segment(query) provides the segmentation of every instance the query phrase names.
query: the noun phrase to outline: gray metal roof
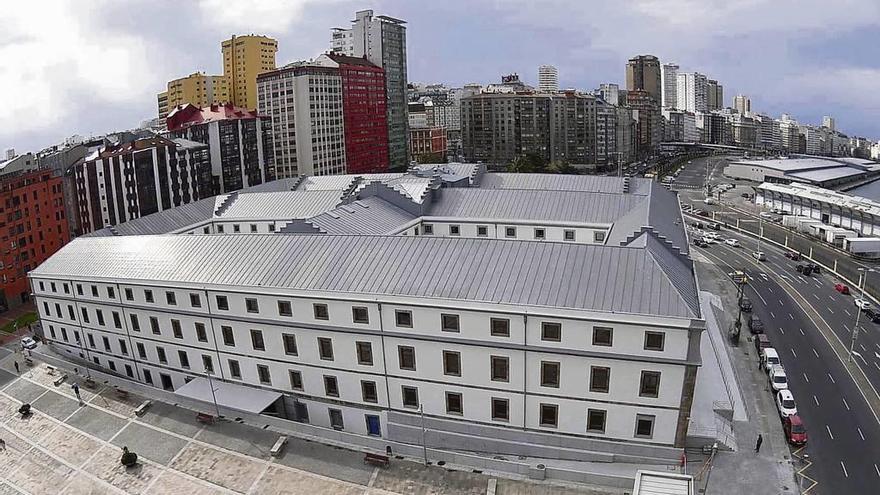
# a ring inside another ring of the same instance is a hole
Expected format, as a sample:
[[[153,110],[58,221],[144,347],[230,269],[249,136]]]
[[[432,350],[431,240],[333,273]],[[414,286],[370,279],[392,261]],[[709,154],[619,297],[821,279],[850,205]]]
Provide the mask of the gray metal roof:
[[[198,201],[124,222],[111,227],[104,228],[84,235],[88,237],[97,237],[119,235],[125,236],[136,235],[142,235],[163,234],[176,231],[193,225],[211,220],[213,215],[216,197],[210,197]]]
[[[493,189],[447,188],[442,190],[438,200],[430,208],[428,216],[449,217],[557,221],[566,221],[587,223],[610,224],[647,200],[644,196],[640,196],[573,191],[559,191],[516,189]]]
[[[321,190],[325,190],[346,191],[356,180],[367,181],[386,181],[398,178],[407,174],[402,173],[383,173],[379,174],[349,174],[326,176],[308,176],[303,178],[297,189],[306,191]]]
[[[415,216],[389,203],[378,197],[373,196],[347,204],[309,219],[308,222],[325,233],[334,234],[369,234],[376,235],[389,234],[396,231],[403,225],[415,219]]]
[[[545,174],[497,173],[486,173],[481,177],[479,188],[484,189],[523,189],[561,191],[574,191],[623,194],[624,190],[625,179],[613,177],[585,175]],[[630,185],[646,179],[629,179]]]
[[[265,235],[102,237],[77,238],[31,272],[31,276],[93,279],[118,279],[173,285],[177,283],[238,287],[285,288],[327,293],[350,293],[455,300],[690,318],[698,316],[649,249],[558,243],[525,242],[493,239],[387,236]]]
[[[321,190],[317,191],[290,191],[238,194],[229,204],[223,213],[216,219],[285,219],[308,218],[334,208],[340,203],[341,195],[337,190]]]

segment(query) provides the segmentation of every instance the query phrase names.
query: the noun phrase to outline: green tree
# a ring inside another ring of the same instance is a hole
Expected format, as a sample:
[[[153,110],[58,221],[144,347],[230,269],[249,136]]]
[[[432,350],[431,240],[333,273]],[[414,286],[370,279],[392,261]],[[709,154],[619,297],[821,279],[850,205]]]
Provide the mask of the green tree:
[[[541,173],[546,172],[547,164],[546,160],[537,154],[529,153],[517,157],[514,161],[509,164],[507,168],[508,172],[523,173]]]
[[[558,160],[552,162],[547,166],[546,171],[547,173],[562,174],[578,174],[577,170],[573,167],[565,160]]]

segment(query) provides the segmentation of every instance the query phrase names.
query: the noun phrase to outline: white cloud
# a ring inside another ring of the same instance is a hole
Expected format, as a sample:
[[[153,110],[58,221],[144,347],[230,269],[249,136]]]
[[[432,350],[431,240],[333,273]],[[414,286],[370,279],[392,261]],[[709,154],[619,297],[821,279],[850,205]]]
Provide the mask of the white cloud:
[[[218,28],[227,29],[236,31],[245,30],[265,31],[279,33],[291,27],[301,16],[303,9],[309,4],[325,6],[338,0],[199,0],[199,7],[206,22]]]
[[[147,49],[136,35],[111,30],[94,24],[95,13],[104,7],[103,1],[89,1],[88,8],[66,1],[42,1],[38,2],[18,2],[5,6],[0,12],[0,23],[6,30],[0,42],[0,93],[8,117],[0,120],[0,135],[15,135],[57,127],[83,104],[75,99],[87,94],[91,105],[122,103],[143,97],[155,84],[149,70]]]

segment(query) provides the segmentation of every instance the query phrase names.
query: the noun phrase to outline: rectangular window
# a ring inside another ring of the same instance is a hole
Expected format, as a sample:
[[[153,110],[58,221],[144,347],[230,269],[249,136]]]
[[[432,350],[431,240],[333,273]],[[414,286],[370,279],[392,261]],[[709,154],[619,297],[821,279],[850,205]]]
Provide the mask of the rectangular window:
[[[330,338],[320,337],[317,340],[320,359],[325,360],[333,360],[333,351],[332,342]]]
[[[661,372],[657,371],[642,371],[641,373],[639,397],[646,397],[657,398],[659,395],[659,389]]]
[[[128,355],[128,351],[126,342],[122,339],[118,339],[118,342],[120,349],[122,355]]]
[[[490,330],[492,336],[506,337],[510,337],[510,323],[509,319],[497,318],[490,318]]]
[[[606,235],[605,232],[594,232],[594,242],[600,243],[604,243]]]
[[[113,371],[116,371],[116,366],[114,361],[110,360],[108,360],[108,364],[109,368]]]
[[[573,230],[567,229],[565,230],[564,231],[564,241],[575,241],[576,239],[575,231]]]
[[[415,351],[413,347],[407,346],[398,346],[399,362],[399,369],[404,370],[415,371]]]
[[[587,414],[587,432],[594,433],[605,433],[606,415],[606,410],[588,409]]]
[[[202,359],[204,368],[206,372],[213,374],[214,371],[213,364],[211,356],[207,355],[202,355]]]
[[[201,306],[200,295],[195,293],[191,293],[189,294],[191,307],[196,308],[200,308]]]
[[[62,327],[61,329],[62,339],[66,342],[68,342],[68,337],[66,329]]]
[[[216,297],[216,303],[219,310],[224,310],[224,311],[229,309],[228,300],[226,296],[218,295]]]
[[[369,315],[368,308],[364,307],[352,307],[352,317],[354,323],[365,324],[369,324]]]
[[[298,351],[297,346],[296,339],[295,335],[291,334],[282,334],[282,337],[285,354],[294,356],[298,355]]]
[[[636,414],[636,424],[634,436],[641,438],[652,438],[653,434],[653,428],[655,420],[655,416],[652,415]]]
[[[455,314],[441,314],[441,330],[447,332],[460,332],[460,326],[459,315]]]
[[[175,293],[170,291],[166,291],[166,301],[168,305],[176,305],[176,295]]]
[[[505,230],[505,237],[508,238],[516,238],[516,228],[514,227],[506,227]]]
[[[459,236],[460,234],[460,226],[458,225],[449,225],[449,235],[452,236]]]
[[[125,288],[124,291],[126,300],[128,301],[132,301],[134,300],[133,291],[131,288]]]
[[[333,429],[340,430],[344,430],[343,416],[341,410],[337,409],[328,409],[330,421],[330,424]]]
[[[105,337],[102,337],[103,344],[105,351],[110,352],[111,350],[110,342],[109,341],[108,337],[104,336]]]
[[[609,327],[603,327],[597,326],[593,328],[592,344],[595,346],[612,346],[613,336],[613,329]]]
[[[221,326],[221,331],[223,339],[224,345],[229,346],[235,346],[235,342],[234,335],[232,327],[228,326]]]
[[[183,335],[181,325],[179,320],[175,319],[170,319],[172,331],[174,338],[182,339]]]
[[[51,290],[53,293],[57,291],[55,282],[50,282]]]
[[[337,379],[335,376],[325,376],[323,377],[325,389],[325,395],[332,397],[339,397],[339,393]]]
[[[313,308],[314,318],[318,320],[329,320],[329,312],[327,304],[318,303],[314,303]]]
[[[543,240],[546,238],[546,234],[545,229],[541,228],[535,228],[534,231],[534,238],[537,240]]]
[[[499,356],[490,356],[491,370],[491,381],[508,382],[509,380],[509,360],[507,357]]]
[[[139,358],[143,359],[147,359],[147,357],[145,347],[142,343],[138,342],[136,345],[137,350]]]
[[[152,290],[144,290],[145,301],[148,303],[153,303],[154,301]]]
[[[76,321],[75,311],[73,307],[74,306],[68,305],[68,310],[69,316],[71,320]]]
[[[235,379],[241,379],[241,371],[239,362],[235,360],[228,360],[228,365],[231,377]]]
[[[496,421],[509,421],[509,402],[507,399],[499,398],[491,398],[491,409],[492,419]]]
[[[423,228],[424,235],[433,235],[434,231],[433,230],[433,225],[431,224],[425,224],[424,223]]]
[[[240,225],[238,224],[233,224],[233,232],[235,233],[239,233],[240,231]]]
[[[259,309],[258,300],[254,298],[245,298],[246,308],[247,313],[259,313]]]
[[[181,367],[185,368],[189,368],[189,361],[187,352],[179,349],[178,353],[180,364]]]
[[[461,376],[461,356],[459,352],[451,351],[443,351],[443,363],[444,375],[457,376]]]
[[[91,290],[92,297],[99,297],[98,291],[98,287],[94,285],[90,286]],[[67,288],[67,284],[64,284],[64,288],[66,289]]]
[[[250,224],[250,232],[252,233],[256,233],[257,231],[257,225],[255,224]]]
[[[277,303],[279,316],[283,316],[288,317],[292,316],[292,306],[290,301],[283,301],[279,300]]]
[[[561,342],[561,323],[551,322],[542,322],[542,340],[546,341]]]
[[[90,348],[94,348],[96,347],[93,335],[91,334],[87,334],[87,338],[89,343]],[[50,330],[53,338],[55,337],[54,330],[54,328],[50,326]]]
[[[114,326],[114,327],[118,329],[122,328],[121,319],[120,315],[118,312],[114,311],[113,310],[112,315]]]
[[[547,427],[551,427],[555,428],[558,424],[557,413],[558,415],[558,406],[554,404],[545,404],[541,403],[540,406],[540,426]]]
[[[361,382],[362,394],[363,402],[378,403],[377,389],[376,382],[363,380]]]
[[[463,415],[463,402],[461,393],[451,392],[445,392],[446,404],[446,410],[447,414]]]
[[[402,397],[402,401],[403,407],[416,409],[420,407],[419,406],[418,390],[416,387],[406,386],[401,386]]]
[[[160,335],[161,333],[158,320],[156,317],[149,317],[150,322],[151,330],[153,334]]]
[[[665,339],[665,333],[661,332],[645,331],[644,350],[660,351],[664,351]]]
[[[82,318],[83,322],[85,323],[89,323],[89,317],[88,312],[86,307],[82,307],[84,308],[81,308]]]
[[[115,292],[113,287],[107,287],[107,294],[109,299],[115,299]]]
[[[164,348],[158,347],[157,347],[157,355],[159,362],[163,364],[167,364],[167,357]]]
[[[477,226],[477,236],[480,237],[487,237],[488,235],[488,228],[487,226],[479,225],[481,226]]]
[[[360,341],[356,343],[356,349],[358,364],[372,366],[373,364],[373,356],[371,344],[372,343]]]
[[[206,328],[204,324],[200,322],[195,322],[194,324],[197,340],[200,342],[206,342],[208,341],[207,337]]]
[[[96,309],[96,315],[98,323],[101,327],[105,325],[105,321],[104,319],[102,310],[98,309]]]
[[[251,329],[250,333],[252,341],[252,345],[254,350],[265,351],[265,346],[262,331],[255,329]]]
[[[257,364],[257,370],[260,383],[264,384],[271,385],[271,379],[270,372],[268,366]]]
[[[610,367],[591,366],[590,371],[590,392],[608,393],[610,385]]]
[[[296,370],[289,370],[289,377],[290,385],[291,389],[301,391],[303,390],[303,384],[301,372]]]
[[[560,363],[557,362],[541,361],[541,386],[546,387],[559,388]]]
[[[153,381],[152,376],[150,370],[145,369],[143,370],[144,378],[145,382],[151,385],[153,385]]]
[[[401,327],[412,328],[412,315],[411,311],[399,310],[395,310],[395,316],[396,326]]]

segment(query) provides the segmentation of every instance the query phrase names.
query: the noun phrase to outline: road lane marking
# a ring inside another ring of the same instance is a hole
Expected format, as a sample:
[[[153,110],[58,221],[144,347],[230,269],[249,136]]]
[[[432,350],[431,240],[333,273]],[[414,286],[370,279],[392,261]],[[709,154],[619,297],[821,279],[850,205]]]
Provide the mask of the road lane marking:
[[[782,300],[780,298],[779,302],[780,306],[784,306],[784,304]]]
[[[799,328],[799,330],[803,337],[804,334],[805,336],[805,334],[802,328]]]
[[[819,356],[816,350],[815,349],[814,347],[812,350],[815,356],[818,358]]]
[[[833,377],[829,372],[828,375],[828,376],[832,383],[836,383]]]
[[[848,478],[848,474],[845,466],[842,460],[841,459],[840,464],[843,470],[844,475]]]
[[[877,467],[879,466],[875,463],[874,465],[876,473],[877,473],[878,477],[880,477],[880,468]]]
[[[761,300],[764,305],[767,306],[767,302],[760,293],[756,290],[755,292]]]
[[[779,330],[782,335],[785,335],[784,329],[781,326]]]
[[[789,350],[791,351],[791,352],[796,359],[797,357],[797,356],[793,348]]]
[[[858,431],[860,438],[861,436],[862,441],[865,441],[865,438],[862,432],[859,427],[857,427],[857,431]]]
[[[843,403],[847,410],[850,410],[850,408],[845,398],[842,398]]]
[[[829,426],[826,423],[826,429],[829,435],[832,440],[834,439],[834,437]]]
[[[793,321],[793,315],[790,313],[788,313],[788,316],[791,318],[789,319]]]
[[[834,297],[830,295],[827,297],[833,301],[834,301]]]
[[[814,292],[814,294],[812,294],[814,298],[818,301],[820,300],[818,296],[818,294],[817,296]]]
[[[809,379],[806,373],[803,373],[803,375],[805,379],[806,382],[809,383]],[[814,397],[815,399],[815,396]]]
[[[776,318],[774,313],[771,311],[770,310],[771,318],[774,319]]]
[[[877,362],[873,362],[874,366],[879,370],[880,370],[880,365],[877,364]]]
[[[816,395],[813,395],[814,400],[817,406],[819,406],[819,402]]]
[[[834,312],[829,306],[828,311],[832,314],[834,314]]]
[[[850,310],[844,309],[844,311],[848,316],[852,316],[850,312],[848,311]]]
[[[860,343],[859,346],[860,344],[861,349],[865,352],[867,352],[867,350],[864,345]]]

